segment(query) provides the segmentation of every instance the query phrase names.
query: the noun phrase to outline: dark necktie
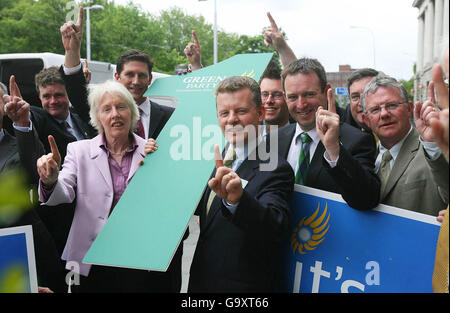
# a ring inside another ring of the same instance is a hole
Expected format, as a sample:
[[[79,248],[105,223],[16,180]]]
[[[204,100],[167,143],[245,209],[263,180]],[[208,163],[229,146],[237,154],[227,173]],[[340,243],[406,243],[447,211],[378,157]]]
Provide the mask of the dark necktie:
[[[304,185],[305,184],[308,171],[310,162],[310,152],[309,154],[310,147],[312,140],[308,134],[307,133],[303,133],[299,135],[302,143],[299,158],[298,164],[298,168],[295,179],[295,183],[298,184]]]
[[[137,122],[137,134],[141,137],[145,139],[145,132],[144,127],[142,121],[142,117],[143,111],[139,108],[140,117],[138,121]]]

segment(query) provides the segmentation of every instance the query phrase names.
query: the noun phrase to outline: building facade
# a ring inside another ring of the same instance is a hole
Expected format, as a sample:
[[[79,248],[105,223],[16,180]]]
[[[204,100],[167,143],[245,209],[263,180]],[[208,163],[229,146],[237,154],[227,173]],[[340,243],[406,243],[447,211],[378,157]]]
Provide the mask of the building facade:
[[[414,0],[412,6],[419,10],[418,19],[418,44],[416,69],[414,89],[414,102],[419,101],[424,102],[427,97],[427,88],[431,80],[431,71],[433,64],[440,62],[444,47],[442,45],[443,41],[449,37],[449,0]]]
[[[327,82],[331,85],[331,87],[335,92],[335,98],[339,104],[340,107],[345,108],[349,104],[350,100],[348,93],[347,85],[347,81],[349,77],[355,69],[352,69],[350,65],[339,65],[339,72],[327,72],[326,74],[327,78]]]

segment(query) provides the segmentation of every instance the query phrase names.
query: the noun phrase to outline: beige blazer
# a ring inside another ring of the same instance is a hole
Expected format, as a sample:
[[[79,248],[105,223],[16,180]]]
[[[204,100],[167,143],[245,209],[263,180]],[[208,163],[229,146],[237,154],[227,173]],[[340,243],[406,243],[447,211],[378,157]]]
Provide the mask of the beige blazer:
[[[447,205],[443,191],[439,188],[434,179],[427,162],[424,149],[419,140],[419,135],[416,129],[413,129],[404,142],[392,168],[386,186],[382,187],[381,194],[381,203],[413,211],[430,215],[437,216],[440,210],[444,210]],[[428,161],[433,163],[434,168],[440,168],[444,171],[448,171],[448,164],[442,155],[435,161]]]

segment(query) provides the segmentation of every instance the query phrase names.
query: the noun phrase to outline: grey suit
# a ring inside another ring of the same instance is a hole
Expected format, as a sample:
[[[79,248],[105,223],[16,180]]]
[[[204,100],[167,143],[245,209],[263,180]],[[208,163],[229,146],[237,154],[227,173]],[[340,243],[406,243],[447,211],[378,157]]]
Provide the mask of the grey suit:
[[[435,182],[428,166],[424,150],[422,145],[419,140],[419,135],[416,129],[413,129],[406,138],[394,163],[387,181],[386,186],[382,186],[381,193],[381,203],[413,211],[430,215],[437,216],[439,211],[445,209],[447,205],[445,201],[443,193]],[[432,161],[434,168],[439,168],[443,171],[448,171],[448,166],[442,154],[436,161]]]

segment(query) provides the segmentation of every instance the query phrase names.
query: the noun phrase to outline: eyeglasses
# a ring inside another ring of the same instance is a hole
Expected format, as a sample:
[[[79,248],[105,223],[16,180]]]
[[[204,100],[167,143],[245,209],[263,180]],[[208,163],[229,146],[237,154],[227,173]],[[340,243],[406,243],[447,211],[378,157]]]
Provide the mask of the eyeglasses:
[[[270,97],[268,96],[273,96],[271,97],[275,100],[279,100],[283,99],[283,93],[281,92],[271,92],[273,93],[266,92],[262,92],[261,95],[262,100],[265,101]]]
[[[401,104],[404,104],[408,102],[395,102],[393,103],[389,103],[371,108],[367,110],[368,114],[375,116],[377,116],[381,113],[383,106],[387,112],[391,112],[396,110]]]

